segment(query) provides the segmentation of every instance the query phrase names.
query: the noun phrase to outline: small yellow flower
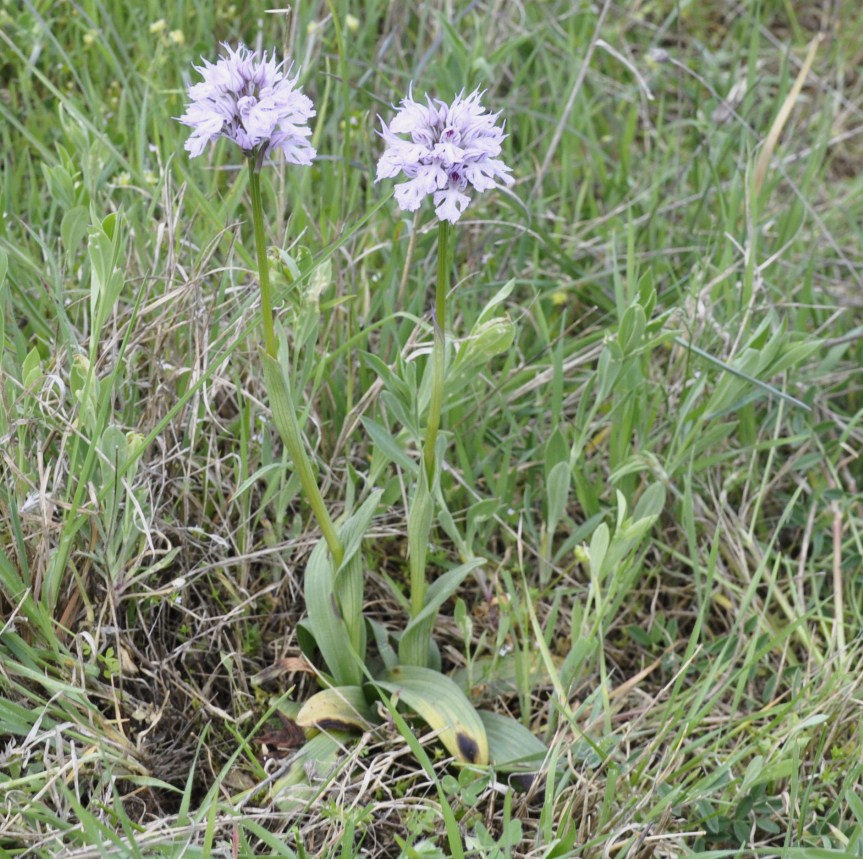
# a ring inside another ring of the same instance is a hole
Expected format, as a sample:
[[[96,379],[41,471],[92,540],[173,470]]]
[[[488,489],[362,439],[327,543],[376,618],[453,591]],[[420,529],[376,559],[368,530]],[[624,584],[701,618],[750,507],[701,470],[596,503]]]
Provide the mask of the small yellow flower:
[[[169,38],[173,43],[177,45],[181,45],[185,44],[185,38],[184,34],[182,30],[177,29],[169,32]]]
[[[345,24],[347,28],[350,32],[355,33],[359,28],[360,22],[354,15],[348,14],[345,19]]]
[[[576,561],[581,564],[586,565],[590,564],[590,555],[588,547],[586,544],[580,544],[574,548],[574,556]]]
[[[319,29],[320,25],[318,22],[312,21],[307,25],[307,34],[312,35]]]
[[[85,33],[82,38],[84,45],[88,46],[92,45],[96,41],[97,35],[94,31],[90,31]]]
[[[557,291],[551,294],[551,298],[553,305],[557,306],[561,306],[567,303],[568,299],[566,292],[562,291]]]
[[[152,34],[158,34],[163,32],[167,27],[167,22],[163,19],[159,19],[151,24],[149,27],[149,32]]]

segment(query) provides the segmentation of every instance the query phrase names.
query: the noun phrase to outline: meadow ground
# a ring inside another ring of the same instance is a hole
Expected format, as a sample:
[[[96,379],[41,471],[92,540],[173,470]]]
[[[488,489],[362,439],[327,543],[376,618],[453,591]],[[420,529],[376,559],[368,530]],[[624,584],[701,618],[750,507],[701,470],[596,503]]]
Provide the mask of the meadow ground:
[[[738,2],[301,2],[292,15],[259,2],[120,0],[2,0],[0,25],[0,854],[14,856],[627,857],[709,855],[863,856],[861,389],[863,358],[863,16],[851,3]],[[289,333],[292,386],[322,492],[335,517],[382,489],[362,550],[368,628],[398,633],[407,617],[409,496],[417,473],[427,388],[437,236],[430,204],[410,216],[394,205],[391,181],[373,182],[382,143],[375,131],[410,87],[446,98],[478,86],[505,118],[513,187],[476,196],[458,225],[449,308],[453,353],[444,408],[438,521],[428,543],[428,571],[437,577],[468,559],[485,559],[443,606],[434,630],[443,670],[484,708],[515,717],[550,749],[535,779],[456,764],[423,722],[389,700],[373,730],[339,738],[338,754],[316,758],[292,719],[319,684],[302,648],[303,574],[319,533],[274,425],[261,367],[257,268],[242,159],[226,140],[191,161],[180,123],[193,63],[236,41],[287,52],[316,106],[313,167],[270,166],[260,174],[278,317]]]

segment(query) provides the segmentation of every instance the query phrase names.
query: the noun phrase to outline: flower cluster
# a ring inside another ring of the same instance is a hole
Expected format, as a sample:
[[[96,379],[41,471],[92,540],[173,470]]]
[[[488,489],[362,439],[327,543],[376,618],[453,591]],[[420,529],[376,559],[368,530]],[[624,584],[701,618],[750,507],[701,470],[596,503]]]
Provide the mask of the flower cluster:
[[[416,211],[426,196],[432,195],[438,218],[455,224],[470,202],[469,188],[478,192],[513,183],[510,168],[499,158],[505,131],[497,123],[500,114],[488,112],[480,101],[483,93],[477,90],[466,96],[461,92],[450,104],[427,96],[424,104],[413,100],[410,90],[389,126],[381,119],[385,149],[378,162],[376,181],[403,175],[408,180],[395,185],[395,198],[402,210]],[[246,156],[256,159],[256,170],[273,150],[282,150],[288,162],[308,166],[317,154],[308,139],[312,135],[307,121],[316,114],[311,100],[296,87],[297,79],[274,55],[260,54],[241,45],[234,49],[223,43],[226,52],[214,64],[204,59],[202,67],[195,67],[204,80],[188,87],[189,103],[179,121],[194,129],[184,146],[194,158],[202,153],[206,145],[224,136],[238,144]]]
[[[497,157],[501,152],[501,143],[505,136],[502,128],[496,125],[499,114],[489,114],[480,103],[481,92],[477,90],[465,97],[460,93],[451,104],[426,97],[425,105],[414,101],[409,93],[389,126],[381,120],[381,134],[387,146],[377,165],[377,181],[403,173],[409,180],[396,185],[394,194],[402,210],[416,211],[426,195],[432,194],[439,219],[456,223],[471,199],[466,193],[470,184],[477,192],[496,187],[498,179],[509,186],[513,183],[509,167]],[[409,140],[398,135],[409,135]]]
[[[296,87],[297,77],[290,78],[290,71],[265,51],[262,56],[240,44],[235,51],[223,43],[226,53],[213,64],[205,59],[203,67],[195,67],[203,77],[202,81],[189,87],[188,93],[191,100],[179,121],[194,130],[184,146],[193,158],[200,155],[207,144],[223,136],[237,143],[247,156],[255,155],[259,163],[273,150],[282,150],[288,163],[310,165],[316,154],[308,139],[312,135],[307,122],[315,114],[312,101]]]

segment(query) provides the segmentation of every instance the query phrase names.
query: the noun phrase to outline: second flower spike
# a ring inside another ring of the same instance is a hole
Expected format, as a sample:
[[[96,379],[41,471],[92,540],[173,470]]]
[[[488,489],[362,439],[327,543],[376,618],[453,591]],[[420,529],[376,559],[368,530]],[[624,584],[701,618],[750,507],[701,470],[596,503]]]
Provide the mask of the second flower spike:
[[[432,194],[438,218],[453,223],[457,222],[471,199],[466,192],[470,187],[479,192],[498,186],[498,181],[510,186],[513,182],[510,169],[499,157],[504,136],[503,127],[496,125],[499,114],[489,114],[480,102],[483,93],[477,90],[466,96],[458,94],[451,104],[427,96],[425,104],[414,101],[410,91],[390,125],[381,120],[381,134],[387,146],[377,165],[377,181],[404,174],[408,181],[397,184],[394,193],[399,206],[406,211],[417,211],[425,196]]]

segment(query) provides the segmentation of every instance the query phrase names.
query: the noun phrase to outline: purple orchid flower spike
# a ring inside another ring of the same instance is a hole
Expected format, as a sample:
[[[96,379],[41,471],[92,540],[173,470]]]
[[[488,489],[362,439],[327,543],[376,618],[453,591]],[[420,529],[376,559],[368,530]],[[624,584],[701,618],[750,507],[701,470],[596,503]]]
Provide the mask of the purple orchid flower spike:
[[[466,193],[470,187],[479,192],[497,187],[499,181],[508,186],[514,183],[510,169],[499,157],[504,136],[503,128],[495,124],[500,114],[489,114],[480,102],[483,93],[476,90],[465,98],[462,92],[449,104],[427,96],[425,105],[414,101],[410,90],[389,126],[381,119],[382,129],[380,133],[387,146],[377,165],[377,181],[404,174],[408,181],[396,184],[394,194],[400,208],[407,211],[416,211],[426,196],[432,194],[438,219],[456,223],[472,198]]]
[[[309,166],[317,153],[307,139],[312,135],[307,121],[315,115],[312,101],[296,87],[298,76],[291,77],[291,68],[276,61],[275,52],[270,56],[265,51],[262,56],[240,44],[235,50],[223,42],[226,53],[213,64],[204,59],[202,67],[195,67],[204,80],[190,86],[188,92],[190,100],[185,113],[176,119],[194,130],[184,146],[193,158],[201,155],[206,145],[224,136],[236,143],[247,157],[255,156],[258,169],[265,158],[274,150],[281,150],[289,163]]]

